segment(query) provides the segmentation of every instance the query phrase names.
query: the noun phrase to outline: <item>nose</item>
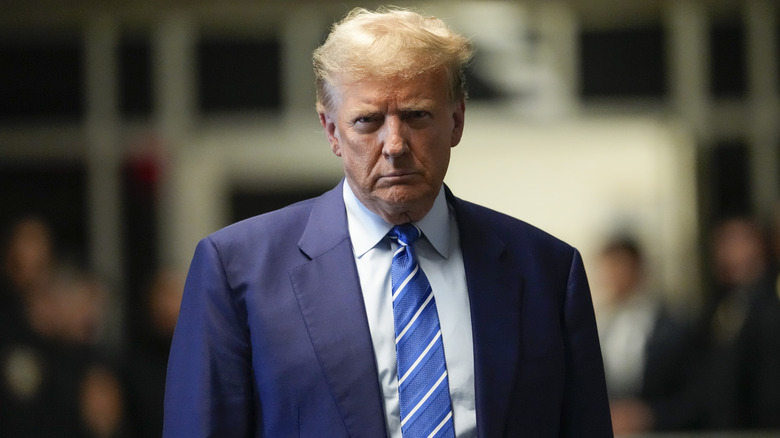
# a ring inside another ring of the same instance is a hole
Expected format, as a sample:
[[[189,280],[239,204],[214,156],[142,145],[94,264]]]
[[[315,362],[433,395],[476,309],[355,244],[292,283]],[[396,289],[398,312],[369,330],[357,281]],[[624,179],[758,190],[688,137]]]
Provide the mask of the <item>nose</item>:
[[[387,117],[384,126],[384,130],[383,155],[390,158],[394,158],[402,155],[408,151],[408,143],[405,138],[403,122],[396,117]]]

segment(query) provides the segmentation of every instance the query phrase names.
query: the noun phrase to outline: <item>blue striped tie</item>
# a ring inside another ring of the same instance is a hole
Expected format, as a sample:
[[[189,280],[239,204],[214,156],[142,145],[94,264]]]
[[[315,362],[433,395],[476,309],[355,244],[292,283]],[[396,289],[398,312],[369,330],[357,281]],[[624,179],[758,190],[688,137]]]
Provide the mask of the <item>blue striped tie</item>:
[[[435,301],[430,283],[418,264],[413,245],[416,239],[420,237],[421,231],[411,223],[393,227],[389,234],[390,238],[397,241],[399,245],[393,256],[391,271],[396,349],[397,357],[401,425],[403,438],[432,437],[455,437],[442,337]]]

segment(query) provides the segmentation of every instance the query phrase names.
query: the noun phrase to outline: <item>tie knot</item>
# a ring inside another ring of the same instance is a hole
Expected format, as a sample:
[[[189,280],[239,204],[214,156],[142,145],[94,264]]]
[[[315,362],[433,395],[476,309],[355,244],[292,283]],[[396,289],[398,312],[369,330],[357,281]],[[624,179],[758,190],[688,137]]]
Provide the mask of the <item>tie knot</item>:
[[[398,225],[392,228],[388,235],[392,238],[397,239],[400,245],[406,246],[413,245],[415,241],[419,238],[421,234],[421,230],[414,225],[410,223],[405,223],[407,224]]]

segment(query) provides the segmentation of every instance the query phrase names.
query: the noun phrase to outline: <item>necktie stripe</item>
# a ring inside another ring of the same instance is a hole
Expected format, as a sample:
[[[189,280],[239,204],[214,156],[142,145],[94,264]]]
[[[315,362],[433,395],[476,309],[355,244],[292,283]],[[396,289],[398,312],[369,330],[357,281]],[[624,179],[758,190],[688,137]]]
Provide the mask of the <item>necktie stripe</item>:
[[[418,332],[416,331],[397,347],[398,363],[398,375],[402,376],[406,374],[409,368],[414,363],[422,356],[422,361],[417,367],[427,373],[437,365],[435,364],[441,364],[440,359],[443,355],[443,349],[440,340],[436,341],[435,347],[427,351],[427,357],[423,356],[423,352],[431,341],[435,338],[439,328],[436,325],[431,332]],[[411,379],[414,376],[409,376],[407,380]]]
[[[429,285],[424,290],[417,281],[423,281],[416,278],[415,284],[407,286],[404,292],[401,293],[393,303],[395,315],[395,318],[405,323],[400,325],[396,329],[402,329],[411,318],[416,313],[416,309],[424,304],[429,296],[433,292]]]
[[[395,340],[397,345],[404,336],[416,322],[419,316],[427,307],[433,298],[433,294],[431,292],[421,306],[417,310],[410,320],[403,329],[398,335]]]
[[[428,372],[440,364],[439,359],[443,353],[440,338],[436,340],[437,332],[433,332],[420,335],[415,334],[414,339],[410,339],[410,342],[398,348],[398,354],[402,357],[398,364],[398,375],[402,376],[406,375],[411,367],[419,361],[416,367],[420,369],[428,370]],[[428,349],[429,344],[433,342],[433,347]],[[429,356],[434,356],[434,360],[431,361]],[[441,372],[434,373],[437,375]],[[441,370],[445,369],[442,366]],[[412,377],[411,375],[407,380]]]
[[[436,435],[447,423],[452,417],[452,413],[450,410],[445,417],[437,426],[428,436],[428,438],[432,438],[436,436]]]
[[[413,364],[409,367],[404,375],[399,380],[399,385],[403,385],[406,379],[416,368],[419,364],[427,355],[430,350],[434,347],[441,336],[441,330],[439,330],[434,338],[428,345]]]
[[[392,298],[393,298],[394,302],[403,289],[404,290],[406,286],[413,278],[418,271],[419,269],[419,265],[415,265],[414,269],[398,287],[395,291]]]
[[[410,411],[412,407],[417,405],[425,396],[436,381],[446,370],[445,366],[435,360],[427,360],[418,367],[418,371],[414,372],[408,379],[403,386],[398,388],[405,393],[408,404],[406,411],[402,412],[402,417],[405,412]],[[449,388],[445,386],[444,390],[446,391]]]
[[[423,409],[418,410],[415,414],[411,416],[407,422],[406,427],[407,431],[413,431],[412,436],[418,437],[427,436],[446,415],[451,410],[449,406],[449,394],[447,390],[448,378],[445,378],[439,387],[430,395],[426,401],[429,404]],[[420,394],[416,402],[422,399],[425,394]],[[447,404],[439,403],[443,401]]]
[[[402,427],[411,419],[429,398],[436,391],[447,376],[446,369],[430,389],[423,397],[414,407],[402,420]]]
[[[429,408],[427,412],[420,414],[419,411],[417,417],[412,419],[406,424],[406,428],[402,429],[405,436],[410,436],[423,438],[429,436],[436,426],[447,417],[451,411],[449,408],[445,410],[431,411]],[[452,417],[445,424],[438,434],[439,437],[454,437],[454,430]],[[435,397],[436,401],[448,400],[446,392],[440,392]]]

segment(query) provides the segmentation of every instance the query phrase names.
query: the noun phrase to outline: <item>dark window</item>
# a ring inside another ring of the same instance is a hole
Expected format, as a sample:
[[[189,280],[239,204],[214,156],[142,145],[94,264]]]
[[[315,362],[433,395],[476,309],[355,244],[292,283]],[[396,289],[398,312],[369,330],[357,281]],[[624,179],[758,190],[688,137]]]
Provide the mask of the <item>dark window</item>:
[[[153,106],[153,93],[151,47],[150,41],[144,38],[126,37],[121,40],[119,50],[118,65],[119,75],[119,103],[121,114],[125,116],[136,117],[150,117]]]
[[[205,112],[252,110],[279,110],[281,105],[280,46],[278,40],[260,40],[245,38],[208,38],[200,41],[197,52],[199,104],[200,109]]]
[[[711,190],[715,205],[715,218],[724,217],[735,215],[751,214],[751,209],[750,158],[749,150],[744,142],[738,141],[717,143],[713,150],[712,170],[711,175],[712,179]]]
[[[580,36],[580,55],[581,89],[582,97],[587,98],[639,97],[662,98],[667,95],[666,65],[663,29],[659,26],[601,30],[586,30]]]
[[[747,88],[746,63],[745,29],[738,23],[732,24],[716,24],[710,29],[711,62],[710,66],[711,76],[710,86],[712,94],[718,97],[745,97]]]
[[[83,117],[84,112],[83,83],[84,85],[83,52],[80,42],[77,38],[64,38],[60,36],[45,40],[25,41],[17,40],[0,42],[0,101],[0,121],[11,121],[37,120],[53,118],[76,119]]]
[[[297,189],[271,190],[265,189],[237,188],[231,191],[231,201],[232,221],[238,221],[260,214],[272,211],[303,200],[318,196],[332,188],[334,186],[325,184],[321,186],[314,185]]]

